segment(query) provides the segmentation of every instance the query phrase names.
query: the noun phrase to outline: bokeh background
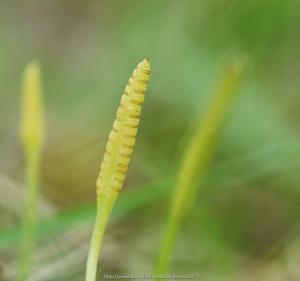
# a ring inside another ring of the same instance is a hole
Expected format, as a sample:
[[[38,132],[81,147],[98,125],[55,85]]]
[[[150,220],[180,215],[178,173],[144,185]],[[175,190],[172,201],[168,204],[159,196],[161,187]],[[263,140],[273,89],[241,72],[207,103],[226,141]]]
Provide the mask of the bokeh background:
[[[199,280],[279,281],[288,280],[300,280],[299,260],[300,164],[300,95],[300,35],[299,0],[239,0],[184,1],[134,0],[120,1],[70,0],[32,1],[0,1],[0,4],[0,269],[0,280],[7,281],[16,279],[21,214],[24,202],[24,161],[19,139],[20,83],[24,66],[34,58],[42,64],[44,94],[47,113],[47,139],[43,155],[42,168],[38,249],[34,253],[34,270],[28,280],[40,281],[83,280],[86,259],[95,211],[95,183],[107,136],[113,121],[122,91],[135,65],[145,57],[149,57],[152,64],[152,72],[136,148],[124,189],[116,206],[105,238],[99,280],[103,280],[103,273],[151,273],[156,255],[170,196],[180,160],[186,146],[185,141],[193,123],[201,121],[201,113],[206,109],[224,62],[231,56],[247,58],[247,70],[233,109],[222,134],[214,160],[201,186],[194,206],[184,223],[177,242],[172,273],[196,274]]]

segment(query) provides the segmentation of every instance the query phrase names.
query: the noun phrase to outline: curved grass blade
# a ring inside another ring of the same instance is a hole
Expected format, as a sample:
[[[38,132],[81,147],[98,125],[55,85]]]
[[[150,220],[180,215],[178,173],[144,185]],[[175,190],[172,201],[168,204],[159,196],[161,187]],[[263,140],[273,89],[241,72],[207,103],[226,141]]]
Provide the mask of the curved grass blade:
[[[109,136],[97,183],[97,210],[96,219],[87,262],[86,275],[86,281],[95,281],[98,261],[104,234],[112,209],[125,180],[126,174],[134,146],[137,133],[141,110],[145,95],[150,74],[150,61],[145,58],[137,67],[134,71],[126,87],[118,109],[116,118]]]
[[[226,117],[230,109],[237,86],[240,82],[242,66],[240,62],[238,62],[226,67],[216,90],[216,96],[213,101],[203,120],[198,128],[196,128],[195,133],[190,142],[185,152],[182,160],[180,166],[177,179],[175,183],[175,188],[172,196],[164,232],[161,242],[156,268],[156,273],[161,274],[168,272],[170,266],[177,235],[184,219],[191,207],[196,196],[198,184],[201,180],[213,156],[220,133]]]

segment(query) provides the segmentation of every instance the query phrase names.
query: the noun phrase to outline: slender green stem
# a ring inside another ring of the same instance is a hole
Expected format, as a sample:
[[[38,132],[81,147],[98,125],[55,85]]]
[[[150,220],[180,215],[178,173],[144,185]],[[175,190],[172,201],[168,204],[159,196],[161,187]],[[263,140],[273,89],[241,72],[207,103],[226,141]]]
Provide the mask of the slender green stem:
[[[236,88],[240,80],[240,63],[226,67],[216,91],[216,96],[204,118],[204,120],[196,130],[194,135],[184,154],[180,167],[173,195],[172,194],[171,202],[163,236],[161,242],[156,268],[156,274],[165,274],[169,269],[174,248],[175,248],[176,238],[184,219],[192,205],[197,193],[197,188],[213,156],[218,138],[225,118],[229,111]]]
[[[95,281],[96,279],[97,267],[101,248],[105,230],[107,225],[108,220],[111,212],[111,208],[107,209],[108,208],[101,208],[97,210],[97,211],[95,223],[91,241],[88,257],[87,261],[86,272],[86,276],[85,280],[88,281]]]
[[[35,239],[37,219],[38,188],[39,162],[40,153],[36,150],[32,150],[27,152],[25,156],[26,166],[26,177],[27,187],[25,207],[23,220],[22,233],[21,247],[20,254],[20,264],[19,279],[20,281],[25,280],[30,270],[32,262],[30,258],[32,252],[35,246]]]

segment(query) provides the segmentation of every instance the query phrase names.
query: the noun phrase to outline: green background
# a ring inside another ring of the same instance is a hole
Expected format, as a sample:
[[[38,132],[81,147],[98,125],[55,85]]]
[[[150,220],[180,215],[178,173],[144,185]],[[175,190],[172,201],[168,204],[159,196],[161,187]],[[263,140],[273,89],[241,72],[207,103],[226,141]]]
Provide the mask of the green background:
[[[245,57],[247,68],[235,104],[222,134],[214,160],[204,180],[193,208],[185,221],[178,239],[173,264],[172,273],[195,274],[199,280],[279,281],[284,280],[300,280],[299,262],[300,162],[300,142],[299,138],[300,118],[300,56],[300,28],[300,1],[259,0],[163,1],[156,0],[96,1],[91,0],[13,1],[2,0],[0,4],[0,256],[1,280],[15,280],[17,265],[20,217],[24,200],[23,157],[19,139],[20,87],[22,73],[27,63],[33,59],[41,63],[47,123],[47,136],[42,163],[40,217],[38,248],[35,252],[35,268],[29,280],[83,280],[87,253],[95,210],[95,183],[108,134],[124,87],[136,64],[147,56],[151,60],[152,72],[136,146],[126,183],[116,207],[105,238],[99,281],[104,273],[135,274],[152,272],[170,195],[181,157],[194,125],[200,122],[202,114],[207,108],[224,62],[233,57]]]

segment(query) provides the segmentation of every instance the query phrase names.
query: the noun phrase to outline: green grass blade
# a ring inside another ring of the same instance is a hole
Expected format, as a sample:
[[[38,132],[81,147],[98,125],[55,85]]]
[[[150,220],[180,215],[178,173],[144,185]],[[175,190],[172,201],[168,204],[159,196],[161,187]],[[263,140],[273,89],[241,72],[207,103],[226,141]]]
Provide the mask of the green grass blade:
[[[164,179],[155,183],[137,187],[135,190],[128,192],[124,192],[123,196],[120,197],[115,206],[112,213],[112,220],[117,221],[140,209],[142,209],[166,197],[170,189],[171,183],[171,179]],[[37,224],[37,238],[42,238],[52,234],[57,234],[69,229],[80,224],[80,225],[92,223],[94,219],[96,204],[82,204],[68,210],[40,220]],[[19,226],[14,227],[0,232],[0,248],[8,247],[13,245],[20,240],[21,235],[21,230]]]
[[[180,167],[177,180],[175,184],[175,188],[172,197],[164,233],[161,242],[156,268],[156,273],[162,274],[168,271],[171,263],[171,259],[175,245],[176,237],[181,225],[195,198],[199,181],[201,180],[214,153],[217,141],[226,116],[230,109],[237,86],[240,83],[241,67],[240,61],[225,68],[220,81],[216,90],[216,96],[199,127],[195,131],[194,135],[184,154]]]

